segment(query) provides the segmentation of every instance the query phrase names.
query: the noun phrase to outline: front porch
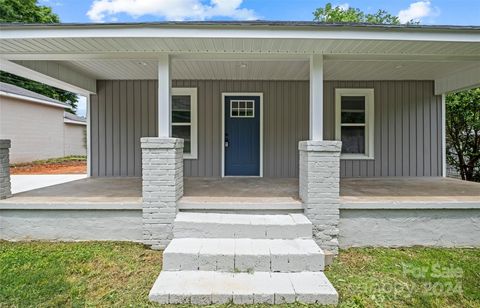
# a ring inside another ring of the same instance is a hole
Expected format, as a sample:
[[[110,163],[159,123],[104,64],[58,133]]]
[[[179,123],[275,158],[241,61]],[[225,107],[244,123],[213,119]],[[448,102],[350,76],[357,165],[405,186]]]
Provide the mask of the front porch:
[[[452,203],[480,203],[480,184],[442,177],[404,178],[398,177],[384,178],[341,178],[340,183],[340,203],[386,203],[399,204],[403,202],[430,202],[440,205],[445,202]],[[10,204],[36,204],[40,205],[51,204],[85,204],[106,203],[117,204],[136,203],[141,209],[142,189],[141,178],[130,177],[126,178],[89,178],[29,191],[13,195],[13,197],[0,201],[0,207]],[[201,200],[214,199],[228,199],[232,200],[251,199],[267,200],[286,198],[293,200],[298,200],[298,178],[207,178],[187,177],[184,182],[184,198]]]
[[[478,220],[480,208],[480,184],[445,178],[396,178],[348,178],[340,180],[339,229],[339,247],[366,246],[403,246],[422,245],[448,247],[478,246]],[[88,240],[143,241],[142,220],[142,191],[140,178],[89,178],[21,193],[0,201],[0,233],[3,240],[50,240],[71,241]],[[179,212],[225,212],[266,214],[271,213],[303,213],[303,205],[298,200],[298,180],[294,178],[272,179],[262,178],[227,178],[221,179],[185,178],[185,196],[178,201]],[[189,208],[183,208],[189,199]],[[192,207],[196,202],[197,208]]]

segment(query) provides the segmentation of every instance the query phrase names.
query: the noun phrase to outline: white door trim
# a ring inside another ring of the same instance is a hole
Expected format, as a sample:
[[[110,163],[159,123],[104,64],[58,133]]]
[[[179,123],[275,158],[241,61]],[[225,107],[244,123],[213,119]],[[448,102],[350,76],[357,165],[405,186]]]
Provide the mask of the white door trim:
[[[222,126],[221,133],[221,140],[220,144],[221,148],[221,178],[225,177],[225,140],[224,142],[225,134],[225,96],[258,96],[260,99],[260,152],[259,177],[263,177],[263,92],[222,92],[221,97],[221,128]]]

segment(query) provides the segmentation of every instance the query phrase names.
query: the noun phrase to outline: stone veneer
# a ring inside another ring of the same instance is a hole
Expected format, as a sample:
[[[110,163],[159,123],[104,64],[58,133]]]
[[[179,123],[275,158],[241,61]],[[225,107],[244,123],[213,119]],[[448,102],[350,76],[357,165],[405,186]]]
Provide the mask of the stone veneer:
[[[0,142],[0,199],[4,199],[11,196],[11,189],[9,159],[9,150],[11,146],[11,141],[3,138]]]
[[[164,249],[172,239],[173,235],[173,223],[177,213],[176,201],[183,195],[183,150],[184,144],[183,139],[156,137],[146,137],[141,139],[142,157],[142,190],[143,200],[142,204],[143,216],[143,243],[155,249]]]
[[[339,207],[340,163],[341,141],[318,141],[312,140],[299,142],[300,159],[299,170],[299,195],[304,204],[305,214],[313,224],[313,237],[317,243],[322,249],[330,251],[336,254],[338,253],[339,217]]]

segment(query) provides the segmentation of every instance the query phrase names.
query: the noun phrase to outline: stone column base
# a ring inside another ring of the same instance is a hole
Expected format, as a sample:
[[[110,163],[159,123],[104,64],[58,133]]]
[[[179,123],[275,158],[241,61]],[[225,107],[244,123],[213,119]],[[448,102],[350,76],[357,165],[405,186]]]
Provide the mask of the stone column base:
[[[183,150],[184,144],[183,139],[154,137],[141,138],[142,158],[142,194],[143,200],[142,204],[143,214],[143,236],[144,244],[151,246],[154,249],[164,249],[169,243],[173,237],[173,224],[177,211],[177,200],[183,196]]]
[[[313,224],[313,236],[315,240],[322,249],[338,254],[338,239],[339,231],[338,227],[339,219],[339,205],[340,163],[341,141],[316,141],[312,140],[299,142],[300,159],[299,170],[299,195],[304,204],[305,214]]]
[[[0,142],[0,199],[5,199],[11,196],[11,188],[10,173],[9,150],[11,146],[11,141],[6,139],[1,139]]]

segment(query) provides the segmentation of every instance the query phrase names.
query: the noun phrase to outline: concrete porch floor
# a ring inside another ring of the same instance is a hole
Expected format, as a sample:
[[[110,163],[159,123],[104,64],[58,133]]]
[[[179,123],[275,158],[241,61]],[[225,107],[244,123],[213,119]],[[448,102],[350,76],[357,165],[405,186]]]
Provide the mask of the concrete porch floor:
[[[341,201],[345,202],[428,201],[450,202],[455,201],[475,201],[480,202],[480,184],[445,178],[350,178],[341,180]],[[98,202],[141,202],[141,178],[87,178],[79,180],[16,194],[11,198],[0,201],[0,203],[13,203]],[[249,198],[292,198],[298,200],[298,178],[230,178],[218,179],[196,178],[186,178],[184,184],[184,196],[189,197]]]
[[[353,178],[341,179],[341,189],[340,193],[342,202],[390,202],[405,201],[420,202],[424,201],[453,202],[480,202],[480,183],[470,182],[450,178],[436,177],[388,177],[384,178]]]
[[[46,203],[50,204],[55,203],[77,203],[81,202],[92,203],[96,202],[105,203],[141,203],[141,178],[129,177],[119,178],[115,177],[113,178],[88,178],[37,189],[15,194],[10,198],[0,201],[0,203]]]
[[[191,197],[264,197],[276,197],[280,198],[287,197],[298,199],[298,178],[243,178],[237,177],[215,178],[195,178],[185,178],[184,183],[184,196]]]

